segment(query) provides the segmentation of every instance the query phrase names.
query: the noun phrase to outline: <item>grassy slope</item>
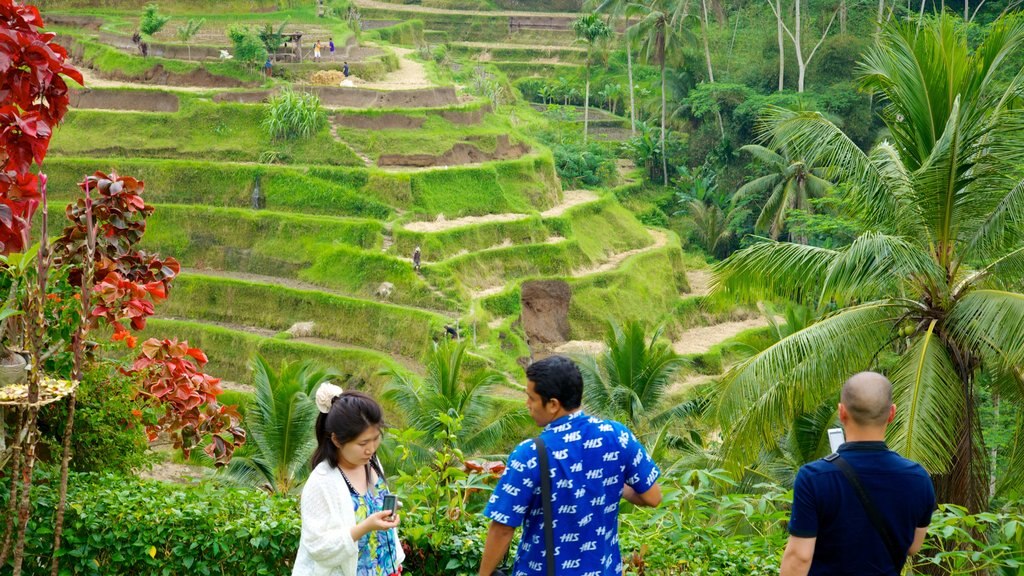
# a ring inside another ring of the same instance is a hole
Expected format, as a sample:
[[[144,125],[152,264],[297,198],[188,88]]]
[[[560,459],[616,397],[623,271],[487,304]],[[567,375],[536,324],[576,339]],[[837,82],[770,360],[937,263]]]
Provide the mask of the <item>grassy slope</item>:
[[[51,144],[51,154],[68,156],[120,156],[134,158],[174,158],[245,162],[256,162],[264,151],[276,151],[287,161],[318,164],[351,166],[360,165],[361,161],[345,146],[334,140],[326,126],[312,138],[299,141],[273,141],[261,125],[266,113],[266,105],[215,104],[207,100],[182,95],[179,112],[173,113],[119,112],[88,110],[73,110],[68,113],[62,126],[56,132]]]

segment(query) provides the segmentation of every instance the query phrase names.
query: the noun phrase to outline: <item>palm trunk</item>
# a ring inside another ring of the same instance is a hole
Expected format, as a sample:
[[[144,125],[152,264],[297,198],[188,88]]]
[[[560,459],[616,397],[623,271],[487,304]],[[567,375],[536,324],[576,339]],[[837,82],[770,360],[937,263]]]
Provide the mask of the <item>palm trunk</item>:
[[[715,81],[712,64],[709,45],[708,34],[708,25],[707,0],[702,0],[702,18],[701,22],[703,42],[703,46],[705,55],[706,65],[708,73],[709,82],[714,83]]]
[[[636,118],[634,92],[632,64],[631,49],[628,37],[629,21],[627,17],[626,24],[626,32],[625,36],[626,40],[627,70],[629,89],[631,137],[636,135]]]
[[[778,89],[780,92],[784,90],[785,61],[785,48],[783,31],[782,10],[781,0],[776,0],[777,18],[777,38],[779,50],[779,66]]]
[[[664,50],[662,50],[661,69],[661,125],[660,129],[662,156],[663,185],[668,186],[667,163],[666,140],[666,87]]]
[[[840,34],[846,34],[847,28],[847,5],[846,0],[841,0],[840,5]]]
[[[589,111],[590,81],[590,51],[588,47],[585,88],[584,111],[584,145],[586,145],[588,141]]]

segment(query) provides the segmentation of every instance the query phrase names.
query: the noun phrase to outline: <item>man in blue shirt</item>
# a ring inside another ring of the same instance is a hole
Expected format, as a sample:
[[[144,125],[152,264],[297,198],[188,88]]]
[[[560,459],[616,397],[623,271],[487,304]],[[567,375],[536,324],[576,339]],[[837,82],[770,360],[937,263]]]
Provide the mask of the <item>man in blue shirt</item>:
[[[623,569],[618,542],[618,515],[620,499],[624,498],[638,506],[657,506],[661,500],[661,491],[657,481],[660,471],[641,444],[624,425],[586,415],[581,408],[583,381],[577,366],[569,358],[554,356],[531,364],[527,370],[527,407],[536,424],[545,428],[540,435],[546,444],[550,465],[555,567],[557,576],[621,576]],[[506,554],[516,526],[523,525],[523,533],[511,576],[541,576],[546,574],[544,524],[536,446],[532,440],[526,440],[515,448],[484,512],[491,521],[479,572],[480,576],[491,576]]]
[[[884,376],[870,371],[853,375],[843,386],[838,412],[848,440],[838,448],[838,453],[853,470],[886,524],[900,554],[894,559],[846,476],[832,461],[820,460],[805,465],[798,472],[794,486],[794,499],[789,528],[790,536],[781,564],[781,576],[827,575],[832,576],[898,576],[908,556],[919,552],[936,505],[933,485],[927,472],[919,465],[889,450],[884,442],[886,426],[894,419],[896,407],[892,402],[892,385]]]

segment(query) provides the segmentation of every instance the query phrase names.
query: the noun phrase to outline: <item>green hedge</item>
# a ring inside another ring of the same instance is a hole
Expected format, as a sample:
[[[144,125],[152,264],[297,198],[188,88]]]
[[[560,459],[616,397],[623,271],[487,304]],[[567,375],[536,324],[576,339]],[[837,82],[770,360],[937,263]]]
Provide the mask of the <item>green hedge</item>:
[[[362,194],[360,190],[370,180],[367,171],[363,169],[321,167],[306,169],[295,167],[207,162],[194,160],[161,160],[126,158],[69,158],[50,155],[43,168],[50,178],[49,188],[52,199],[65,201],[81,194],[78,184],[85,176],[98,170],[136,177],[146,183],[144,198],[151,203],[195,204],[246,209],[252,205],[252,192],[257,179],[269,210],[340,216],[358,216],[379,219],[388,219],[392,212],[389,207]]]
[[[290,573],[300,536],[300,517],[296,499],[276,497],[250,489],[219,487],[213,484],[179,485],[148,481],[130,476],[75,474],[70,477],[61,562],[61,574],[89,576],[186,575],[277,575]],[[35,485],[33,491],[35,507],[27,538],[25,572],[27,576],[49,576],[56,480]],[[0,497],[5,510],[9,493],[6,480]]]
[[[235,324],[278,331],[286,330],[297,322],[316,322],[314,337],[331,340],[340,343],[418,359],[426,350],[431,336],[437,333],[445,321],[444,317],[425,311],[322,293],[199,275],[183,275],[176,279],[170,298],[158,307],[158,313],[165,316]]]
[[[281,163],[310,163],[341,166],[360,166],[363,162],[348,147],[334,139],[326,126],[314,136],[304,139],[280,141],[273,140],[261,124],[266,114],[266,105],[217,103],[184,94],[179,96],[181,109],[173,113],[145,112],[112,112],[103,110],[70,110],[52,139],[50,152],[55,155],[76,156],[110,156],[130,158],[171,158],[224,161],[257,162],[265,152],[273,152]]]
[[[337,348],[265,337],[202,323],[154,318],[147,321],[147,328],[141,333],[145,337],[174,338],[187,341],[192,345],[203,349],[209,357],[208,372],[214,376],[237,382],[251,382],[248,362],[257,352],[275,366],[283,361],[312,360],[337,369],[343,373],[350,374],[367,382],[370,390],[379,390],[387,378],[380,375],[381,370],[388,368],[401,369],[392,358],[385,354],[361,349]]]

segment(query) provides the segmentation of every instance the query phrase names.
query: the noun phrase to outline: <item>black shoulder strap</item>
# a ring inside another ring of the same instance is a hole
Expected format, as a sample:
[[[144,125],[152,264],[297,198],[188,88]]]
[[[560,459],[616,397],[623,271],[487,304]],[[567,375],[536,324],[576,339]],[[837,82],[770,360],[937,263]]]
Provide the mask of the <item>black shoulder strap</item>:
[[[905,557],[905,551],[901,551],[898,546],[889,526],[861,483],[858,476],[850,464],[837,453],[832,453],[824,459],[837,467],[849,481],[868,515],[869,519],[881,537],[889,554],[897,573],[901,572]]]
[[[551,485],[550,468],[545,443],[539,435],[534,440],[538,455],[540,470],[541,495],[544,518],[544,527],[546,570],[547,576],[555,576],[554,538],[553,533],[553,518],[551,500]]]

